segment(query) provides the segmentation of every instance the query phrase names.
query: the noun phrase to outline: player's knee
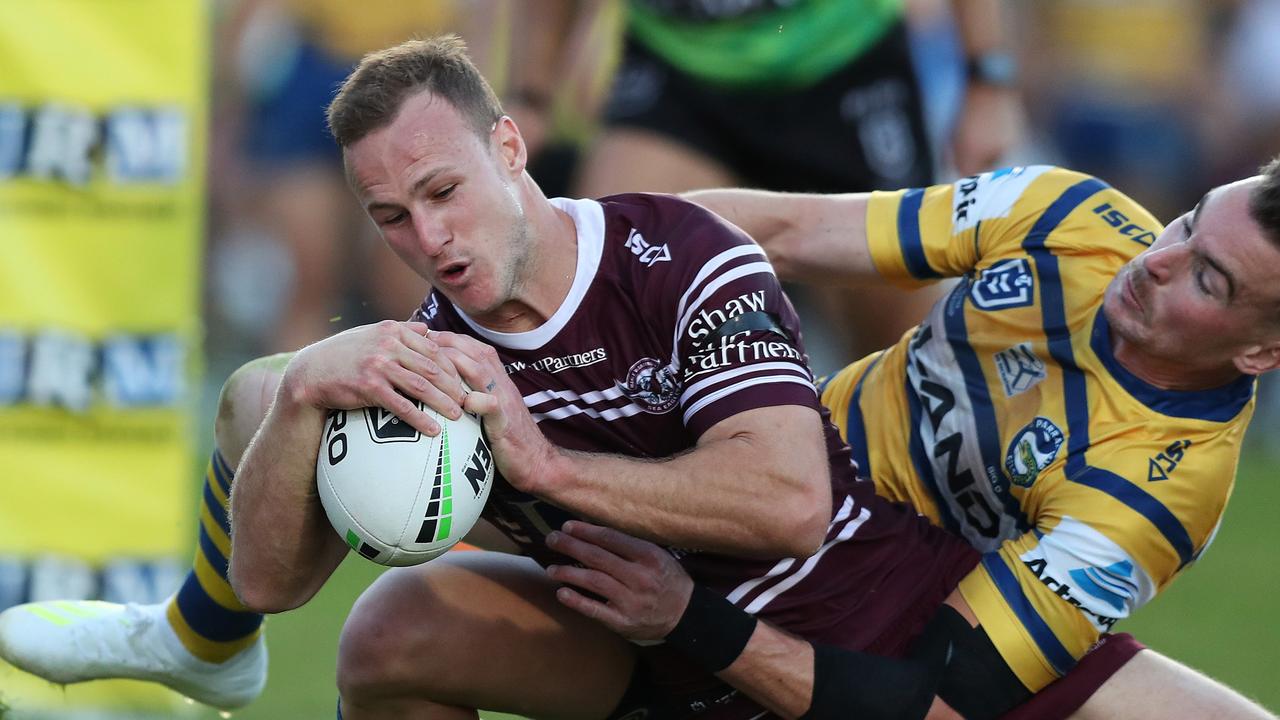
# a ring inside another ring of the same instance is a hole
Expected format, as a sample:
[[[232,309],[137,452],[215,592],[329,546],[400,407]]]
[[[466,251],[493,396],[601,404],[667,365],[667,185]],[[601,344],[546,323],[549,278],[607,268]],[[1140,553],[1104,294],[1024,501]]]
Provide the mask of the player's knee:
[[[215,427],[215,435],[218,448],[231,466],[236,467],[247,446],[266,414],[291,354],[278,354],[251,360],[233,372],[224,384],[220,394]]]
[[[409,692],[419,694],[433,687],[447,687],[451,673],[446,659],[457,654],[450,650],[459,638],[448,619],[448,608],[439,603],[431,585],[430,573],[423,574],[416,568],[388,571],[365,591],[353,606],[340,635],[337,666],[337,686],[343,698],[365,703]]]

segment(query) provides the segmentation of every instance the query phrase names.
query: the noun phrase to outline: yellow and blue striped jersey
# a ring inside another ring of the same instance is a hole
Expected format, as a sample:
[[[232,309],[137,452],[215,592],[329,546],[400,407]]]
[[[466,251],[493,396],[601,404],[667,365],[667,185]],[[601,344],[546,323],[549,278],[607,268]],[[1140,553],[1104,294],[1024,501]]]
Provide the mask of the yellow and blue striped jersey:
[[[1102,302],[1104,290],[1121,266],[1153,242],[1161,225],[1135,202],[1096,178],[1057,168],[1038,166],[1001,170],[937,187],[873,194],[866,217],[871,255],[882,276],[906,284],[959,276],[957,287],[934,307],[925,321],[892,347],[844,368],[824,385],[823,399],[859,461],[861,474],[874,480],[880,495],[911,504],[931,520],[963,536],[985,555],[959,589],[1021,682],[1035,691],[1067,671],[1100,635],[1158,593],[1210,543],[1232,489],[1241,441],[1253,408],[1253,379],[1247,376],[1219,389],[1190,392],[1161,390],[1146,383],[1115,362]]]

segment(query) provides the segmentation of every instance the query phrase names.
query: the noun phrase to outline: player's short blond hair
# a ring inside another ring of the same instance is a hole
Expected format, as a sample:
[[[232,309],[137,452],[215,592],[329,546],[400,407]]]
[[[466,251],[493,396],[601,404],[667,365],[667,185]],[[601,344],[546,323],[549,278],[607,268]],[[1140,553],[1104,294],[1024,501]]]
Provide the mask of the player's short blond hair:
[[[465,42],[456,35],[449,34],[426,39],[414,39],[393,47],[367,54],[342,84],[327,110],[327,119],[330,130],[338,145],[345,149],[370,133],[391,123],[407,98],[426,90],[451,104],[483,139],[487,136],[504,112],[492,89],[466,54]]]

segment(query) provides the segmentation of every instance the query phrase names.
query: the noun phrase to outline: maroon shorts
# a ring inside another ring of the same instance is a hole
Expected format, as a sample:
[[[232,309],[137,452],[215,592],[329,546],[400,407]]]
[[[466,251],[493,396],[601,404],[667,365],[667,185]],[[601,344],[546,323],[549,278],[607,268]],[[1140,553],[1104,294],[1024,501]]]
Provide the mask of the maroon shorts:
[[[830,546],[815,570],[756,615],[763,619],[813,641],[892,657],[903,656],[943,602],[980,559],[978,553],[958,537],[933,526],[908,508],[879,499],[864,501],[871,514],[845,542]],[[612,718],[697,718],[701,720],[750,720],[774,717],[757,704],[667,647],[642,648],[631,688]],[[1017,720],[1064,718],[1083,704],[1099,686],[1142,647],[1127,634],[1107,636],[1068,674],[1007,717]]]
[[[1003,716],[1003,720],[1064,720],[1077,710],[1113,675],[1145,646],[1127,633],[1104,635],[1076,665],[1064,676],[1042,689],[1027,702]]]

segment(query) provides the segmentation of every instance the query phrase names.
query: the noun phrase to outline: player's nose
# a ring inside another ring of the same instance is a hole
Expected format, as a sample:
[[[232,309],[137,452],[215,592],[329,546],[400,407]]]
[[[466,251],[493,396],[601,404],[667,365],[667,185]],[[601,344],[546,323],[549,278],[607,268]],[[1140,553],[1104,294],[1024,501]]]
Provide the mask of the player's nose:
[[[418,246],[425,254],[431,257],[439,255],[451,240],[451,233],[441,217],[434,213],[414,213],[413,224]]]
[[[1179,243],[1145,254],[1141,262],[1142,270],[1158,283],[1166,282],[1181,264],[1185,263],[1188,253],[1183,244]]]

